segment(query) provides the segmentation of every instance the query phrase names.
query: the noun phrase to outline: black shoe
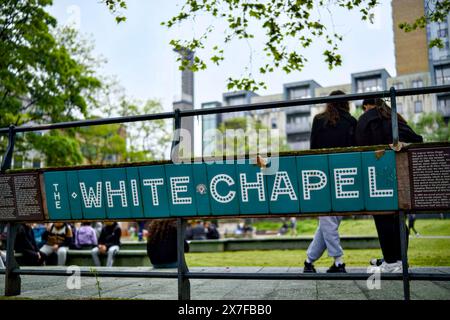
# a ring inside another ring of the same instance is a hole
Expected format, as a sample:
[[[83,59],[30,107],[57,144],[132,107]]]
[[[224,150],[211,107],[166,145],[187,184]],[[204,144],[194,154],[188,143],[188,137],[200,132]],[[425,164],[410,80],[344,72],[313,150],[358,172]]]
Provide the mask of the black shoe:
[[[345,268],[345,264],[344,263],[340,264],[337,267],[334,262],[333,264],[327,271],[327,273],[347,273]]]
[[[312,263],[309,263],[305,261],[304,264],[304,268],[303,273],[315,273],[317,272]]]

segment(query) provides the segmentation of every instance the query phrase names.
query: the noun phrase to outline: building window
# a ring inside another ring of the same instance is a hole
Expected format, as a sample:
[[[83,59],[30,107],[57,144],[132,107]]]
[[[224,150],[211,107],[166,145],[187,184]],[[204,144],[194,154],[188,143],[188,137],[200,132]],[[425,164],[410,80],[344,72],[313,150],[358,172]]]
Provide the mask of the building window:
[[[277,124],[277,120],[276,118],[272,118],[271,123],[271,127],[272,129],[276,129],[278,127]]]
[[[446,28],[442,29],[439,29],[438,33],[438,37],[442,38],[446,38],[448,35],[448,29]]]
[[[440,85],[449,84],[450,82],[450,65],[443,65],[445,66],[440,66],[435,68],[436,80],[436,84]]]
[[[416,100],[414,104],[415,108],[415,113],[421,113],[423,110],[423,105],[421,100],[417,100],[417,102]]]
[[[448,96],[442,96],[438,97],[438,104],[439,112],[441,112],[445,118],[450,116],[450,95],[446,95]]]
[[[17,156],[15,157],[14,158],[14,163],[13,168],[18,169],[24,168],[23,167],[23,157],[21,156]]]
[[[40,168],[41,166],[41,160],[37,158],[34,158],[32,164],[33,168]]]
[[[356,80],[356,87],[357,93],[360,93],[374,91],[380,91],[383,89],[381,77],[369,77],[365,78],[361,78]]]
[[[227,97],[226,100],[228,106],[241,105],[245,104],[247,103],[245,95],[241,95],[243,96],[237,96]]]
[[[396,82],[398,83],[394,83],[393,86],[396,90],[403,89],[404,89],[404,83],[400,82]]]
[[[419,79],[417,80],[413,80],[412,83],[412,87],[414,88],[418,88],[423,87],[423,80]]]
[[[300,87],[290,88],[288,90],[288,96],[290,100],[294,99],[311,98],[309,86],[302,86],[304,87]]]

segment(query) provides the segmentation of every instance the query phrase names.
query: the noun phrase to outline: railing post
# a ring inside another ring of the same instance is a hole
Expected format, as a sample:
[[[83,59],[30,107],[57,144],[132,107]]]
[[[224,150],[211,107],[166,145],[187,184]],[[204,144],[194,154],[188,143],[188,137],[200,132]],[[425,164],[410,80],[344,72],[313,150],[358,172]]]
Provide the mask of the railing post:
[[[19,266],[16,261],[14,254],[14,248],[17,231],[19,224],[9,222],[7,226],[7,248],[5,280],[5,296],[13,296],[20,295],[21,291],[21,280],[20,275],[13,273],[13,271],[19,269]]]
[[[177,218],[177,251],[178,273],[178,300],[190,300],[190,282],[186,275],[189,271],[185,259],[184,244],[185,238],[186,220],[182,218]]]
[[[9,126],[8,137],[8,143],[7,148],[2,161],[0,172],[3,174],[9,169],[11,168],[12,159],[15,143],[15,141],[16,133],[14,124]]]
[[[6,259],[5,282],[5,296],[11,296],[20,295],[21,291],[21,279],[19,275],[13,273],[13,271],[19,268],[14,255],[14,247],[15,241],[18,225],[13,222],[9,222],[7,226],[7,255]],[[16,132],[14,125],[10,125],[8,133],[8,143],[6,151],[3,158],[0,170],[1,174],[4,174],[7,170],[11,168],[13,153],[15,145]]]
[[[393,142],[394,149],[398,146],[399,142],[398,118],[397,114],[396,95],[396,91],[394,87],[391,87],[390,90],[391,113],[392,130]]]
[[[400,229],[400,243],[401,247],[402,269],[403,277],[404,299],[406,300],[410,300],[410,284],[409,269],[407,253],[407,246],[408,236],[406,231],[405,220],[405,215],[404,211],[399,211],[398,217],[399,221]]]
[[[171,152],[170,157],[171,155],[171,161],[174,163],[178,163],[178,151],[177,146],[178,146],[180,142],[180,138],[181,120],[180,109],[176,108],[174,112],[175,112],[174,119],[174,132],[172,144],[171,148]]]

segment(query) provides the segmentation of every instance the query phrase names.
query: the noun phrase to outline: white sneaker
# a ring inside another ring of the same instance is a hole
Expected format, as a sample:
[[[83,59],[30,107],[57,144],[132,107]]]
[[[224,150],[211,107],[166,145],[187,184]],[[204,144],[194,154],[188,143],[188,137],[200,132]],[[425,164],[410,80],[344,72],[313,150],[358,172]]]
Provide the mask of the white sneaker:
[[[402,262],[400,261],[398,261],[394,263],[389,263],[383,262],[380,267],[381,272],[388,273],[397,273],[402,272]]]

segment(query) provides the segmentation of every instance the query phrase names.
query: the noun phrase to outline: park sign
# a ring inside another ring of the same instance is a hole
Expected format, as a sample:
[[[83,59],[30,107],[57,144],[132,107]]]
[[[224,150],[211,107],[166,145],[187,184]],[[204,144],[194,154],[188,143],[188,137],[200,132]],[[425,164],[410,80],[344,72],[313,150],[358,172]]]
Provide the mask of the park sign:
[[[278,169],[272,174],[265,174],[267,169],[252,163],[249,159],[235,160],[231,163],[201,162],[186,164],[170,164],[133,167],[46,172],[44,176],[45,192],[49,218],[53,220],[82,219],[114,219],[176,217],[185,216],[274,214],[379,210],[397,210],[397,202],[395,156],[393,151],[388,151],[378,160],[374,152],[351,153],[289,157],[278,158]]]
[[[148,218],[208,216],[286,214],[398,210],[395,151],[385,151],[380,157],[375,151],[277,157],[277,171],[266,174],[269,170],[263,166],[259,166],[246,159],[234,160],[230,163],[198,162],[179,164],[158,164],[126,167],[85,169],[58,171],[47,171],[42,173],[42,187],[46,214],[49,220],[77,220],[110,219],[114,220]],[[274,159],[267,159],[270,164]]]
[[[450,209],[450,180],[450,153],[447,145],[443,148],[422,148],[398,152],[390,150],[347,152],[341,149],[336,153],[324,153],[328,150],[293,153],[265,159],[269,166],[254,163],[248,159],[235,159],[223,163],[207,161],[177,164],[160,162],[136,164],[125,164],[109,167],[76,167],[64,169],[46,169],[0,175],[0,220],[47,220],[51,221],[84,220],[125,220],[176,217],[257,215],[262,216],[282,214],[323,214],[383,212],[405,209],[421,210],[421,203],[425,205],[423,209]],[[433,177],[424,182],[423,174],[424,170]],[[31,181],[32,186],[28,186],[23,181]],[[274,170],[273,163],[278,164]]]

